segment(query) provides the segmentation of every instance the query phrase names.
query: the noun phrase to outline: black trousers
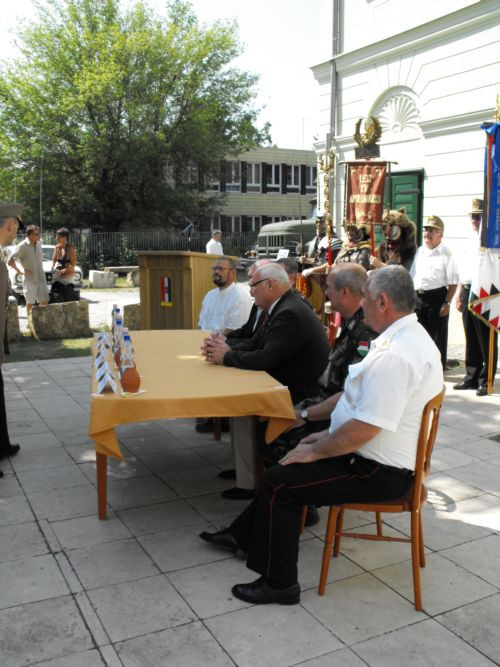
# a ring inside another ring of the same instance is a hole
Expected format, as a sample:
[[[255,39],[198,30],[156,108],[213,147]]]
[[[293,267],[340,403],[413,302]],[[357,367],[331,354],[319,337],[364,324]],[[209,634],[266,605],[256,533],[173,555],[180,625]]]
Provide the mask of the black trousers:
[[[465,360],[466,370],[466,375],[463,381],[479,386],[486,386],[487,382],[489,355],[489,344],[490,330],[488,326],[470,312],[467,307],[463,311],[462,316],[466,342]],[[498,358],[498,337],[495,332],[494,339],[493,377],[494,379],[496,371]],[[462,291],[462,302],[468,300],[468,290]]]
[[[416,311],[419,323],[424,327],[434,341],[440,352],[443,369],[446,367],[449,317],[440,317],[439,314],[440,309],[446,299],[447,293],[447,287],[444,287],[426,291],[422,293],[416,292],[416,298],[417,302]]]
[[[306,464],[275,465],[265,471],[254,500],[235,520],[229,529],[241,548],[247,552],[247,567],[281,586],[288,586],[297,582],[297,567],[301,511],[303,505],[328,505],[351,501],[388,500],[398,497],[407,491],[412,481],[411,472],[382,465],[354,454],[350,454]]]
[[[0,365],[0,452],[3,451],[9,447],[11,443],[10,443],[7,425],[7,420],[5,402],[4,387],[3,378]]]

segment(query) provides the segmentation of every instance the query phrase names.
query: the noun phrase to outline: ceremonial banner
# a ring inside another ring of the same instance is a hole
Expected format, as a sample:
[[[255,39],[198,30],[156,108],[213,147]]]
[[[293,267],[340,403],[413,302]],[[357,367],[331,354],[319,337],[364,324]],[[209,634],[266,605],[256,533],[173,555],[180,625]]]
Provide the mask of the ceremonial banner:
[[[361,161],[346,163],[346,211],[345,218],[347,223],[366,224],[381,223],[383,215],[384,192],[387,167],[387,162],[372,162]]]
[[[484,204],[485,208],[483,218],[481,230],[481,247],[500,249],[500,122],[495,123],[485,123],[481,126],[485,131],[487,136],[486,141],[484,173],[485,171]]]
[[[469,309],[486,324],[498,333],[500,324],[500,123],[486,123],[481,126],[487,133],[485,156],[485,181],[484,200],[485,208],[480,231],[482,249],[478,257],[477,268],[473,276],[469,301]]]
[[[469,309],[486,324],[497,332],[499,332],[500,322],[500,250],[490,249],[486,249],[480,253],[478,260],[478,269],[473,276],[469,304]]]

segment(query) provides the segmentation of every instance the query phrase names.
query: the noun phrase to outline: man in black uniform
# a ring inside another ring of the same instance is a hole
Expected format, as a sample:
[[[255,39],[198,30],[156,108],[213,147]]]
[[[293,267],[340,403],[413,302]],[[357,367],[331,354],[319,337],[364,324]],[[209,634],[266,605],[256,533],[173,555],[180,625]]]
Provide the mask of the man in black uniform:
[[[487,382],[489,359],[489,344],[490,328],[471,312],[468,307],[472,276],[475,266],[475,262],[479,253],[479,231],[481,222],[483,201],[474,198],[471,211],[472,235],[468,244],[465,256],[460,264],[459,275],[460,282],[457,289],[456,306],[462,314],[466,343],[465,359],[466,373],[463,379],[452,387],[456,390],[475,389],[478,396],[487,395]],[[494,337],[493,379],[496,372],[498,352],[498,337],[495,332]]]

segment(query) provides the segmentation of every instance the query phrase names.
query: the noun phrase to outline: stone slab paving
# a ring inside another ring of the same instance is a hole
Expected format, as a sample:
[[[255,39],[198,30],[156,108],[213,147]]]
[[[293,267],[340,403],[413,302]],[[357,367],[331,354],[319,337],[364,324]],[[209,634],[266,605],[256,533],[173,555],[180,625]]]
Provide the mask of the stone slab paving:
[[[255,578],[240,559],[221,553],[198,539],[199,531],[227,525],[247,503],[224,500],[219,492],[234,483],[221,480],[216,474],[232,462],[228,435],[217,444],[210,435],[195,434],[191,420],[168,420],[127,425],[118,429],[125,460],[109,462],[108,521],[100,522],[97,517],[94,452],[88,434],[90,359],[71,359],[3,365],[11,438],[22,446],[18,456],[0,463],[5,476],[0,482],[0,667],[43,665],[54,667],[236,666],[380,667],[408,665],[500,665],[500,437],[500,401],[498,384],[493,397],[477,398],[474,392],[454,392],[450,385],[461,377],[461,368],[447,373],[448,388],[435,452],[424,525],[427,566],[422,572],[424,612],[414,611],[409,546],[344,540],[340,557],[332,562],[325,597],[316,595],[327,508],[320,509],[321,523],[304,533],[301,540],[299,575],[303,592],[300,606],[253,607],[231,597],[231,585]],[[408,517],[388,514],[385,520],[387,533],[408,535]],[[350,530],[374,525],[371,514],[351,512],[344,523]]]

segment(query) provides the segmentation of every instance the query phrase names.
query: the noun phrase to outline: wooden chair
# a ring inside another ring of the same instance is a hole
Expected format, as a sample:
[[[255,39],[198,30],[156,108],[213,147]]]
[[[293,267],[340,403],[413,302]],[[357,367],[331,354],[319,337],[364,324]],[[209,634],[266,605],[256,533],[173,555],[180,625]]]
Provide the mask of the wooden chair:
[[[414,595],[416,610],[422,610],[420,575],[419,567],[425,567],[425,561],[421,510],[427,500],[427,492],[423,482],[429,473],[431,456],[436,437],[441,406],[445,393],[445,389],[428,402],[424,408],[422,416],[417,447],[415,473],[411,487],[406,495],[390,501],[360,502],[361,503],[350,502],[330,507],[326,531],[325,544],[318,593],[324,595],[333,546],[333,556],[338,557],[342,536],[362,539],[407,542],[411,543]],[[353,533],[343,533],[343,524],[344,512],[349,509],[360,511],[372,511],[376,513],[377,534]],[[404,512],[411,512],[411,537],[407,538],[387,536],[383,534],[381,512],[399,513]]]

